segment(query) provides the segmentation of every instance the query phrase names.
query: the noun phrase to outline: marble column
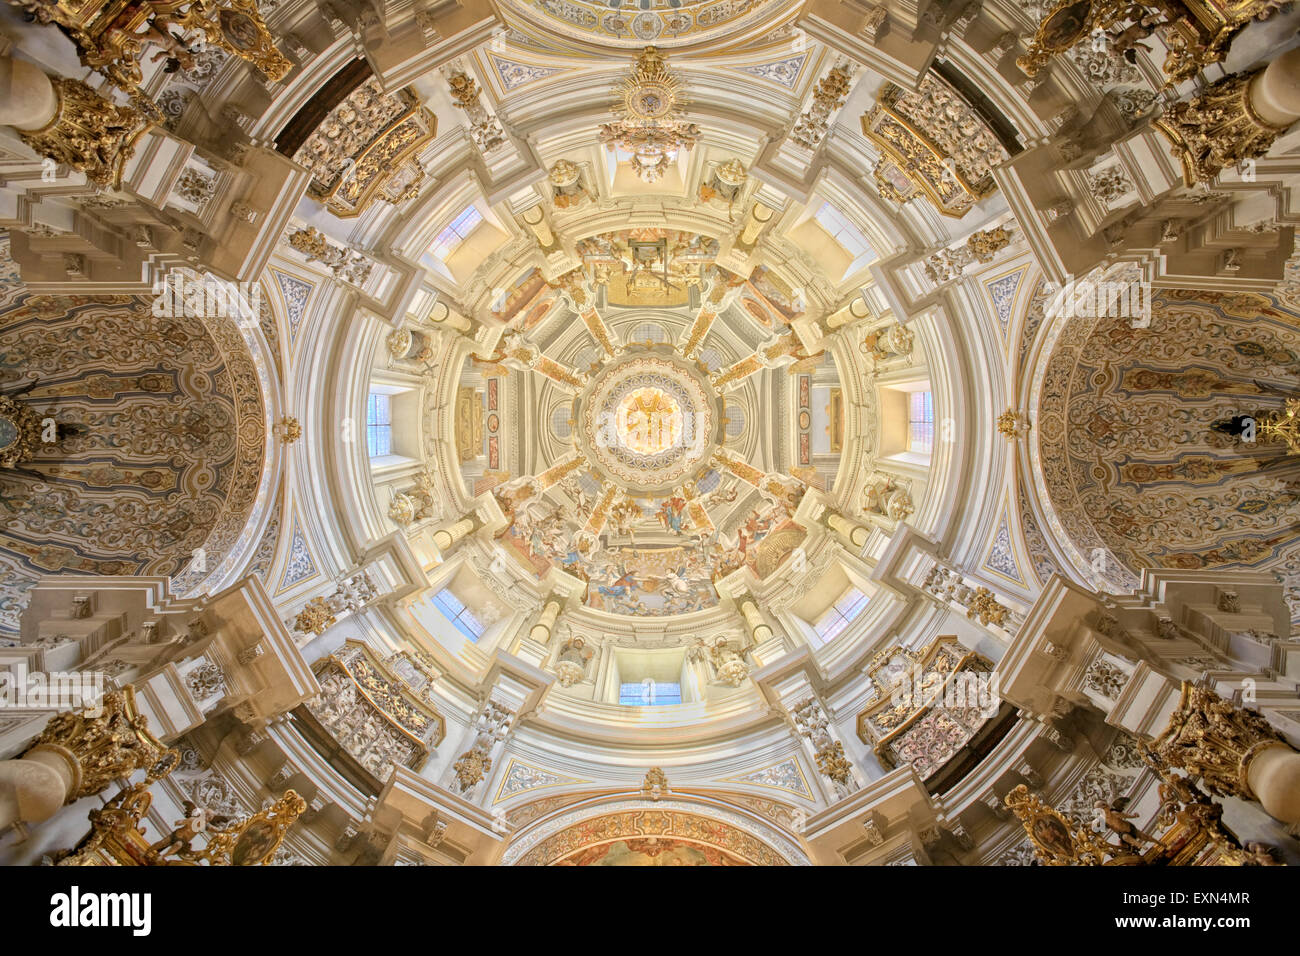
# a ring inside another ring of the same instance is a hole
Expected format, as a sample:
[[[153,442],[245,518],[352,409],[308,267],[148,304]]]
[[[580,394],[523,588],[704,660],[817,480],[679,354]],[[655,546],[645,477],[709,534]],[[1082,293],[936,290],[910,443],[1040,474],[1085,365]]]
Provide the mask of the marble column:
[[[552,635],[554,626],[561,610],[560,601],[550,600],[546,604],[540,616],[530,631],[530,639],[544,645],[548,643]]]
[[[453,546],[474,530],[475,524],[473,517],[466,517],[446,529],[440,529],[434,532],[433,537],[434,542],[439,549],[444,552],[450,550]]]
[[[473,327],[471,322],[463,316],[452,312],[445,302],[435,302],[429,315],[429,321],[438,326],[450,328],[462,334],[468,334]]]
[[[772,638],[773,634],[771,627],[765,622],[755,602],[751,600],[745,600],[739,607],[750,635],[755,644],[760,644]]]
[[[33,64],[8,57],[0,57],[0,124],[26,131],[38,130],[47,125],[54,119],[58,111],[58,99],[53,85],[47,75]]]
[[[855,550],[861,549],[869,537],[869,530],[865,527],[836,512],[832,512],[827,515],[826,524],[842,538]]]

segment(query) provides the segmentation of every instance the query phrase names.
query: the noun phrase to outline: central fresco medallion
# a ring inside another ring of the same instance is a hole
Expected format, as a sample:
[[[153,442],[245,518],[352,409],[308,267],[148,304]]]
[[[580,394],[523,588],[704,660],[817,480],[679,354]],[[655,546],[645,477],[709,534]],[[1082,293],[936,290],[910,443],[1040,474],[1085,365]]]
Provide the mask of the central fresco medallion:
[[[636,453],[648,456],[655,456],[675,446],[681,441],[683,430],[683,415],[678,401],[660,388],[648,387],[629,392],[622,400],[618,409],[615,427],[618,440],[625,447]]]
[[[595,374],[578,399],[579,444],[589,461],[612,483],[634,492],[665,491],[695,477],[707,464],[718,439],[717,396],[701,370],[668,349],[633,348],[608,363]]]

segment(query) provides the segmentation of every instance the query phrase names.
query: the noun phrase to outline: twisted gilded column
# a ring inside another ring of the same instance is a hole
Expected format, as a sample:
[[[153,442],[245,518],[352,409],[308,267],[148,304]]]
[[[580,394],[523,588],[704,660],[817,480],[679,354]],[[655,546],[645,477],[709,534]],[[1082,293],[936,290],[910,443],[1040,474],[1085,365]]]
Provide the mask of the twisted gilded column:
[[[1236,706],[1209,689],[1184,682],[1178,709],[1174,712],[1165,731],[1148,746],[1149,756],[1163,767],[1180,769],[1200,778],[1211,793],[1258,801],[1271,816],[1287,824],[1300,823],[1300,753],[1296,752],[1260,714]]]
[[[42,822],[66,804],[106,789],[116,779],[127,777],[139,769],[152,770],[170,753],[148,730],[146,717],[137,712],[132,688],[128,686],[119,691],[106,692],[98,705],[80,712],[67,712],[54,715],[38,738],[18,759],[0,761],[0,830],[19,822]]]

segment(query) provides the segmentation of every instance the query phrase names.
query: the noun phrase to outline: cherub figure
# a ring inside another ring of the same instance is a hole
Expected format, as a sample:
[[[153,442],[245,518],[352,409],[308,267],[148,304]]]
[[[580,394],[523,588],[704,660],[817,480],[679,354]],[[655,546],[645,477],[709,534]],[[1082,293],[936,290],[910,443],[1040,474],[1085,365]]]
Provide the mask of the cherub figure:
[[[184,818],[176,822],[173,830],[150,847],[150,851],[160,856],[174,855],[183,859],[191,858],[194,852],[191,844],[194,838],[206,830],[209,825],[221,826],[229,822],[229,818],[197,805],[191,801],[186,800],[183,804]]]
[[[1104,821],[1105,825],[1120,839],[1121,843],[1139,850],[1149,843],[1160,843],[1158,839],[1148,834],[1130,822],[1137,817],[1137,813],[1125,813],[1122,808],[1122,801],[1118,800],[1109,805],[1099,799],[1094,805],[1098,812],[1099,821]]]

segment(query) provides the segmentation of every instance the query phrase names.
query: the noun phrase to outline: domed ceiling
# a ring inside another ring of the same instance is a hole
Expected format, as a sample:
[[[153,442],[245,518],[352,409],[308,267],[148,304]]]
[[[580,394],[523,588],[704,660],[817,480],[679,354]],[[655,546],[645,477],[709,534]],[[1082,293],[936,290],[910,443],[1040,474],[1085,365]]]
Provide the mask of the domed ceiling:
[[[1083,788],[1098,781],[1054,721],[995,695],[979,703],[916,698],[962,674],[986,689],[1008,659],[1069,657],[1035,613],[1043,593],[1130,592],[1160,571],[1247,569],[1283,579],[1300,620],[1296,445],[1244,438],[1242,417],[1278,422],[1294,393],[1300,332],[1289,160],[1218,169],[1231,188],[1194,180],[1236,146],[1178,146],[1175,103],[1214,92],[1122,33],[1043,46],[1047,2],[838,3],[831,0],[516,0],[384,6],[262,0],[244,13],[258,44],[212,43],[112,94],[145,110],[135,152],[42,171],[31,129],[4,134],[5,286],[0,312],[0,453],[45,416],[62,428],[2,474],[0,647],[26,642],[44,622],[19,620],[43,574],[166,578],[170,614],[188,614],[226,588],[294,669],[292,705],[262,714],[258,692],[187,714],[219,714],[223,761],[247,724],[255,763],[344,792],[314,823],[345,832],[383,817],[434,853],[447,828],[512,833],[506,861],[574,865],[805,864],[805,821],[907,767],[908,808],[825,823],[849,858],[911,858],[911,831],[950,794],[975,827],[999,828],[1003,776],[1043,761]],[[244,298],[229,315],[159,315],[153,280],[203,269]],[[1102,274],[1150,296],[1151,318],[1062,314],[1056,288]],[[955,859],[965,834],[955,815],[925,829]],[[54,44],[65,71],[80,60],[69,35],[27,22]],[[218,664],[258,669],[259,649],[234,646]],[[1054,638],[1017,650],[1027,624]],[[181,656],[192,631],[169,627]],[[428,809],[448,793],[455,815]],[[63,615],[46,594],[32,608]]]
[[[653,44],[666,49],[723,36],[733,39],[761,24],[769,31],[774,20],[795,6],[787,0],[608,0],[601,2],[586,0],[507,0],[506,9],[534,27],[561,37],[595,43],[605,48],[635,48]]]
[[[486,392],[502,405],[509,394],[531,387],[540,415],[521,415],[513,431],[494,427],[490,408],[487,423],[493,494],[509,519],[501,537],[511,555],[539,579],[556,567],[586,582],[583,603],[590,608],[622,615],[659,616],[686,613],[717,605],[713,581],[746,566],[762,577],[774,571],[802,541],[805,530],[792,518],[806,487],[831,486],[843,437],[843,415],[827,406],[816,412],[825,449],[813,468],[811,383],[815,375],[820,394],[839,396],[842,390],[830,354],[808,356],[788,326],[799,314],[765,270],[746,280],[716,265],[717,241],[666,229],[645,228],[593,236],[577,243],[584,265],[569,277],[555,315],[534,331],[526,317],[488,360],[469,359],[468,376],[486,375]],[[764,419],[789,423],[804,437],[802,457],[796,443],[765,432]],[[506,476],[501,464],[511,450],[526,452],[531,474]]]

